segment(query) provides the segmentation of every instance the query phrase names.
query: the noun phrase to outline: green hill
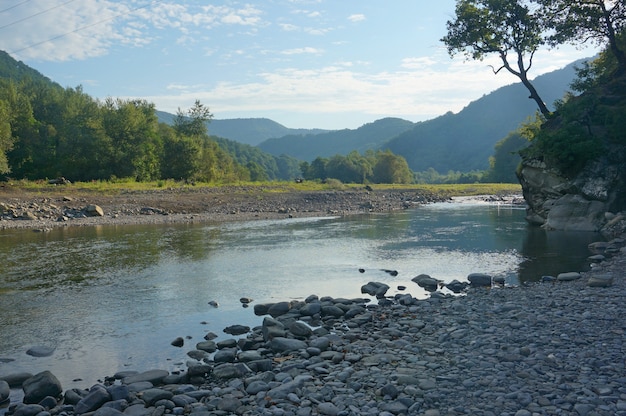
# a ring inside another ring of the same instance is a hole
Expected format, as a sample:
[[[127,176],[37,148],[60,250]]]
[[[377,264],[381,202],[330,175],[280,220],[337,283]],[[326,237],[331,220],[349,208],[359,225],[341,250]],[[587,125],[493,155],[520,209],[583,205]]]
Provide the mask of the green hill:
[[[212,119],[208,125],[209,133],[216,136],[236,141],[245,144],[255,146],[264,141],[271,138],[280,137],[291,135],[295,136],[302,135],[314,135],[324,133],[328,131],[323,129],[295,129],[286,127],[281,124],[266,118],[239,118],[235,119]],[[161,111],[156,111],[159,121],[171,125],[173,122],[175,115]]]
[[[404,156],[413,171],[424,171],[431,167],[443,174],[451,170],[465,172],[476,170],[484,170],[488,168],[488,159],[493,153],[495,144],[537,111],[535,103],[528,98],[528,92],[520,82],[500,88],[472,102],[458,113],[454,114],[450,112],[436,118],[418,123],[411,129],[391,140],[383,146],[398,154]],[[579,61],[559,70],[537,77],[533,82],[543,98],[549,104],[563,97],[575,76],[575,66],[583,61]]]
[[[414,126],[412,122],[398,118],[385,118],[364,125],[354,130],[348,129],[334,131],[313,135],[291,135],[267,140],[258,145],[259,148],[271,154],[277,155],[286,154],[302,160],[311,161],[317,157],[329,157],[337,154],[344,155],[356,150],[363,154],[366,150],[382,148],[389,139],[398,135]]]

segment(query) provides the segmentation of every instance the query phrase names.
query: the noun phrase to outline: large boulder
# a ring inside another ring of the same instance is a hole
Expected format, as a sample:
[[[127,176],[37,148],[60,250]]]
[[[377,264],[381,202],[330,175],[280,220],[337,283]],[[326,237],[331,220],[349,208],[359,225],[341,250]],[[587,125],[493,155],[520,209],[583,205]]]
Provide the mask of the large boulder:
[[[600,231],[609,224],[611,218],[615,218],[614,214],[626,209],[625,185],[626,173],[623,168],[626,157],[617,147],[614,151],[608,150],[605,155],[591,162],[573,177],[568,177],[541,160],[530,158],[524,159],[518,172],[518,177],[522,186],[524,197],[528,205],[526,218],[528,222],[548,229],[572,231]]]
[[[24,393],[24,397],[23,402],[27,404],[34,404],[38,403],[47,396],[58,397],[63,391],[60,381],[49,371],[43,371],[24,381],[22,386]]]

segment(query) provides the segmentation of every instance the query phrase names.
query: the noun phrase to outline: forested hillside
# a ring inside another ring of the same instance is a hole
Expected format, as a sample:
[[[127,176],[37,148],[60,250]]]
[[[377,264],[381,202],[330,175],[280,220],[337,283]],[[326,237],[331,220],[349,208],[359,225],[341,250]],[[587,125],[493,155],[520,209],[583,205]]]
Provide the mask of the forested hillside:
[[[250,175],[246,168],[238,164],[231,156],[208,137],[205,123],[210,117],[208,109],[198,102],[185,116],[177,117],[172,127],[158,122],[154,105],[143,100],[108,99],[103,102],[95,99],[83,92],[81,87],[63,88],[31,68],[1,52],[0,57],[0,172],[19,179],[43,179],[63,176],[73,181],[85,181],[97,179],[130,178],[137,180],[152,180],[166,178],[209,181],[248,180]]]
[[[415,124],[399,118],[385,118],[364,125],[354,130],[346,129],[313,135],[293,135],[266,140],[257,146],[263,150],[274,155],[286,154],[309,162],[318,157],[328,157],[339,154],[346,155],[355,150],[362,153],[368,150],[375,150],[383,147],[388,140],[409,129]]]
[[[289,135],[314,135],[327,132],[327,130],[319,129],[296,129],[286,127],[272,120],[265,118],[239,118],[237,119],[213,119],[210,121],[209,132],[212,135],[254,146],[270,138],[282,137]],[[160,122],[172,125],[175,115],[167,112],[157,111],[157,115]]]
[[[434,119],[418,123],[410,130],[387,142],[384,146],[397,154],[404,156],[413,171],[424,171],[431,168],[443,173],[451,170],[465,172],[476,170],[486,170],[489,166],[489,158],[493,153],[495,144],[505,137],[529,117],[533,116],[537,110],[536,104],[528,98],[528,93],[520,82],[499,89],[471,103],[457,114],[448,113]],[[569,85],[575,78],[575,66],[583,63],[579,61],[559,70],[537,77],[533,82],[551,107],[553,102],[563,98],[569,89]]]

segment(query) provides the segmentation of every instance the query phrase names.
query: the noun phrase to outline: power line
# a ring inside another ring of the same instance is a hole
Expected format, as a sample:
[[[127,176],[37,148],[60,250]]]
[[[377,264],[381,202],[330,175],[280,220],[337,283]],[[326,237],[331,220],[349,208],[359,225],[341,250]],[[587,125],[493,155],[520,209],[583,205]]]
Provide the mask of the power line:
[[[0,13],[3,13],[10,10],[15,8],[32,0],[26,0],[22,2],[15,5],[2,10],[0,10]]]
[[[50,8],[34,14],[2,26],[0,26],[0,30],[22,22],[43,14],[72,2],[76,0],[70,0],[66,2],[55,6]]]
[[[138,10],[146,8],[160,2],[161,0],[155,0],[150,3],[135,8],[130,10],[130,11],[113,16],[112,17],[100,20],[88,25],[83,26],[73,30],[51,38],[49,38],[43,41],[32,44],[16,50],[11,51],[10,54],[15,54],[23,51],[64,37],[71,34],[76,33],[83,30],[117,18],[125,15],[129,15],[134,12]]]

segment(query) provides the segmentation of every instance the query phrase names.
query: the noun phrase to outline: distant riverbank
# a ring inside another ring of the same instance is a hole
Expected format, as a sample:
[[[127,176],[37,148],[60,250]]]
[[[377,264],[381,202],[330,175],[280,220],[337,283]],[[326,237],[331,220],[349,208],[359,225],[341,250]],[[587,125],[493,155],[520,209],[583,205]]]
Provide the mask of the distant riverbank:
[[[78,225],[135,224],[158,223],[215,222],[329,215],[347,215],[371,212],[386,212],[410,208],[421,204],[444,201],[453,196],[492,188],[481,186],[457,186],[456,191],[448,191],[445,187],[429,189],[422,187],[387,188],[380,186],[343,187],[339,189],[311,190],[304,186],[301,191],[293,186],[236,186],[202,187],[184,186],[159,189],[100,191],[85,190],[73,185],[24,189],[15,186],[5,185],[0,188],[0,229],[15,228],[28,228],[44,230],[51,227]],[[515,194],[516,187],[512,185],[488,198],[495,200]],[[518,196],[515,201],[524,203]]]

